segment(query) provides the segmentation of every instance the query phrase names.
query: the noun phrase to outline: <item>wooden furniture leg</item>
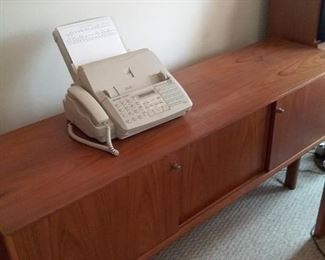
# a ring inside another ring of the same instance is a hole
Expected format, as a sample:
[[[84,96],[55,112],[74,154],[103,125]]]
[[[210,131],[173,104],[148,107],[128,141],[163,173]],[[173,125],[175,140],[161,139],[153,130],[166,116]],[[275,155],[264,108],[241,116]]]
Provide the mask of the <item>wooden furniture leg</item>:
[[[321,238],[325,236],[325,187],[324,185],[323,193],[319,210],[316,224],[314,234],[317,238]]]
[[[290,164],[287,168],[285,183],[284,183],[286,187],[287,187],[292,190],[294,190],[296,187],[298,175],[298,171],[300,163],[300,159],[302,158],[300,158]]]

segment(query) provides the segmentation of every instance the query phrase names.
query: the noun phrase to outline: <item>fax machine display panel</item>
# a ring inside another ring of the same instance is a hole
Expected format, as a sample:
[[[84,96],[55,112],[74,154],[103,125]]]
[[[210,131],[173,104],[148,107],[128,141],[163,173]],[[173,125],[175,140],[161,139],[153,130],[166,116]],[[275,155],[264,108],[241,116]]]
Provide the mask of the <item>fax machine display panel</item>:
[[[143,89],[134,93],[130,93],[121,97],[110,99],[116,111],[127,126],[128,128],[132,128],[140,126],[149,123],[153,122],[171,114],[178,110],[177,108],[179,105],[186,104],[186,98],[182,92],[179,87],[174,84],[163,83]]]

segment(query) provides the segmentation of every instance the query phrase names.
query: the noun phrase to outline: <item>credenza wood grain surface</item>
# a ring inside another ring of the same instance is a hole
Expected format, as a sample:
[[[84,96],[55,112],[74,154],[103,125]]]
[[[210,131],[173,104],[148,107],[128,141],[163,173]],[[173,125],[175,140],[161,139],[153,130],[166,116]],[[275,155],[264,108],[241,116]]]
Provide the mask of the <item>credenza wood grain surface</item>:
[[[216,201],[232,191],[239,186],[252,178],[265,172],[267,151],[268,147],[270,115],[271,115],[269,107],[261,109],[254,113],[208,136],[189,145],[177,152],[180,158],[178,161],[183,166],[180,176],[180,224],[187,221],[197,214],[201,212]]]
[[[120,157],[114,158],[107,154],[72,141],[67,135],[64,115],[59,115],[0,136],[0,230],[3,235],[9,234],[79,199],[140,168],[152,163],[177,150],[265,107],[277,100],[308,84],[317,78],[324,76],[325,68],[325,54],[321,51],[285,41],[270,41],[256,44],[232,53],[215,57],[174,73],[175,76],[188,92],[194,104],[193,109],[185,116],[125,140],[115,142],[116,147],[120,150]]]
[[[293,155],[296,154],[310,144],[318,140],[320,136],[324,136],[325,128],[325,77],[323,77],[310,83],[308,87],[300,89],[290,95],[283,98],[276,102],[276,109],[275,118],[269,170],[273,168],[287,160]]]
[[[147,251],[176,232],[178,228],[177,201],[177,174],[166,174],[168,170],[167,158],[141,168],[130,175],[121,178],[95,193],[70,205],[63,210],[58,211],[39,221],[30,225],[11,235],[19,259],[68,259],[88,260],[93,259],[134,259]]]
[[[317,37],[322,4],[322,0],[270,0],[269,27],[268,33],[270,37],[278,37],[293,41],[315,46],[317,42]]]

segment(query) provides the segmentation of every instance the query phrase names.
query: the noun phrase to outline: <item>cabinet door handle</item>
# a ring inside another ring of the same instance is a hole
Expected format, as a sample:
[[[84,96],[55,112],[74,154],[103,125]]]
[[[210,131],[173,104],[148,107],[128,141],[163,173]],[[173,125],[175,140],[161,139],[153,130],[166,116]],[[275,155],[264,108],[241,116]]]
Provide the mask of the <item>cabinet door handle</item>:
[[[276,113],[280,113],[280,114],[285,112],[285,109],[281,108],[282,107],[277,107],[276,109]]]
[[[183,168],[182,167],[179,163],[173,162],[175,163],[170,163],[170,166],[172,170],[179,171]]]

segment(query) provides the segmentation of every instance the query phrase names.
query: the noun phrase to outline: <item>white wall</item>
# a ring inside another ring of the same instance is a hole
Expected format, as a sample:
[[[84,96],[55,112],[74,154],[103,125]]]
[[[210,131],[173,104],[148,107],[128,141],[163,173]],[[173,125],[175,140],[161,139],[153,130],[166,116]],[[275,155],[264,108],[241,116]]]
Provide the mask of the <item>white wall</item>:
[[[49,0],[37,1],[28,0],[22,1],[11,0],[7,1],[0,0],[0,134],[16,128],[62,112],[62,99],[71,80],[62,58],[52,38],[51,33],[56,26],[77,20],[99,16],[107,15],[112,17],[127,47],[132,50],[145,47],[152,49],[160,58],[165,65],[172,70],[183,67],[215,54],[247,45],[257,41],[262,38],[264,34],[267,0],[216,0],[206,1],[202,0],[146,1],[53,1]]]

